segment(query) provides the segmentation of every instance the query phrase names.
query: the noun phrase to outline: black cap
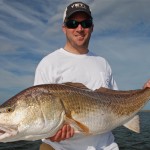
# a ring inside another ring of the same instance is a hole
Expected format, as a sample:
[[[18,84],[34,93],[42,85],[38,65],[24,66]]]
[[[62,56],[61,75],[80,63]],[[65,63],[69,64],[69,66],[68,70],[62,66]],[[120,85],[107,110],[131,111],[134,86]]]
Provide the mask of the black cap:
[[[92,18],[91,13],[91,11],[88,5],[82,2],[75,2],[66,7],[64,14],[63,21],[64,23],[65,19],[67,19],[73,14],[76,12],[84,12]]]

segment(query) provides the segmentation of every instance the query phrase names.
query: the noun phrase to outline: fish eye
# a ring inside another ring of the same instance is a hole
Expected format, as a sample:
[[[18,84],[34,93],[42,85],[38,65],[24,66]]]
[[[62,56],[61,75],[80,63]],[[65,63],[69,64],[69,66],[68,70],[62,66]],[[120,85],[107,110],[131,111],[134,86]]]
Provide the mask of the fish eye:
[[[12,112],[13,112],[13,109],[10,107],[9,106],[6,110],[7,113]]]
[[[14,107],[5,107],[7,108],[2,108],[0,109],[0,113],[10,113],[14,111]]]

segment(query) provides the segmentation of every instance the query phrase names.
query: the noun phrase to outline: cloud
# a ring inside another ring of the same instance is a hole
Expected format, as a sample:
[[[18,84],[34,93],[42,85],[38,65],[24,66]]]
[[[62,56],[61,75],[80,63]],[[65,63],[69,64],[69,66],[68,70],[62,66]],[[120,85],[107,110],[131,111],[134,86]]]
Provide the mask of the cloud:
[[[150,25],[150,18],[148,17],[150,12],[149,8],[150,4],[150,1],[148,0],[142,0],[144,1],[138,0],[134,1],[128,0],[124,1],[116,0],[109,1],[102,0],[98,1],[95,1],[92,6],[94,17],[95,15],[95,19],[94,19],[96,26],[96,30],[100,31],[98,33],[98,34],[105,33],[115,33],[122,32],[126,35],[130,34],[131,36],[134,33],[132,32],[139,33],[141,30],[141,34],[146,35],[150,33],[149,27]],[[143,33],[143,31],[147,31],[149,33]]]

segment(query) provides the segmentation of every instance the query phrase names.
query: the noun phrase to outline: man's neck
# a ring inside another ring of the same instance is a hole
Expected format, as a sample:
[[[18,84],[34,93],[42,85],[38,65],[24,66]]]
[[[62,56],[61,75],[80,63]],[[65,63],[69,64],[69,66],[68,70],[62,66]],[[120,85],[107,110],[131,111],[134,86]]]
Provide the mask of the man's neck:
[[[83,47],[79,48],[74,48],[67,45],[65,45],[64,49],[67,51],[71,53],[78,54],[87,54],[89,50],[87,49],[89,48],[81,48]]]

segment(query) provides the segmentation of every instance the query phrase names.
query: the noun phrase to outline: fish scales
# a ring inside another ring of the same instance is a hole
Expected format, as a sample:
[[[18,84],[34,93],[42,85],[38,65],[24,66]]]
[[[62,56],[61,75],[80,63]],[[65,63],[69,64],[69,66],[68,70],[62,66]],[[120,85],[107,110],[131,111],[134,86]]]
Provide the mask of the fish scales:
[[[110,115],[111,114],[115,113],[118,117],[124,115],[130,115],[133,111],[135,112],[133,115],[139,111],[143,106],[146,103],[143,103],[143,98],[142,100],[135,103],[135,100],[139,98],[137,97],[145,95],[145,90],[137,90],[125,92],[121,91],[120,93],[117,91],[113,91],[109,90],[109,92],[95,92],[87,90],[83,90],[68,86],[62,86],[54,90],[56,95],[58,95],[57,94],[56,90],[61,91],[61,92],[58,92],[59,97],[61,93],[63,93],[61,98],[64,104],[66,109],[70,111],[71,109],[71,116],[76,120],[84,123],[84,124],[89,126],[90,122],[93,122],[92,126],[95,123],[103,125],[102,123],[97,121],[97,116],[99,116],[99,118],[107,112],[109,112],[109,117],[108,117],[107,121],[112,122],[110,118],[114,118]],[[91,118],[88,121],[84,118]],[[131,103],[128,102],[131,101]],[[58,85],[53,85],[56,86]],[[143,95],[140,94],[142,93]],[[66,96],[63,95],[65,94]],[[80,116],[77,115],[79,114]]]
[[[75,108],[77,102],[81,108],[82,104],[88,103],[88,105],[94,104],[91,106],[95,107],[95,105],[99,105],[100,103],[101,107],[106,107],[110,106],[113,112],[119,115],[118,111],[123,113],[120,114],[124,114],[128,115],[129,114],[138,108],[140,109],[145,103],[143,103],[144,100],[145,99],[140,97],[145,97],[147,100],[147,97],[150,97],[149,94],[149,90],[145,89],[141,90],[121,91],[117,92],[119,91],[108,90],[104,92],[95,92],[87,90],[74,88],[69,86],[64,86],[60,87],[60,86],[54,85],[54,87],[56,86],[56,90],[55,88],[54,93],[60,95],[62,94],[62,99],[65,99],[62,101],[67,101],[67,103],[71,102],[71,106],[73,105]],[[65,97],[64,95],[66,95],[66,99]],[[84,105],[83,105],[84,107],[86,106]],[[99,109],[100,106],[98,106]],[[117,109],[114,108],[118,107],[117,108]],[[59,92],[56,91],[58,90]],[[128,102],[130,101],[131,103]],[[74,105],[72,104],[75,103]],[[147,94],[148,92],[148,96]],[[136,100],[136,104],[135,102]],[[134,108],[133,106],[134,104]]]
[[[109,90],[109,92],[94,92],[89,90],[81,89],[74,87],[61,85],[60,87],[56,84],[53,85],[50,85],[50,89],[49,91],[54,95],[60,97],[64,104],[66,109],[72,112],[73,112],[74,119],[75,119],[79,118],[77,114],[80,114],[80,118],[83,118],[89,117],[91,116],[88,116],[88,112],[93,113],[91,120],[92,118],[92,122],[96,117],[93,117],[98,113],[102,114],[109,110],[110,108],[110,111],[118,115],[128,115],[132,113],[134,111],[135,113],[144,106],[143,99],[139,100],[138,99],[139,96],[139,99],[145,95],[146,90],[142,90],[126,91],[121,91],[120,93],[117,91],[113,91]],[[136,104],[135,102],[136,98],[137,100]],[[85,117],[85,113],[87,116]],[[130,101],[131,103],[128,102]],[[101,110],[100,112],[98,111]]]
[[[94,91],[87,89],[84,85],[80,84],[70,83],[65,84],[52,84],[40,85],[34,86],[22,91],[15,96],[10,99],[0,106],[0,129],[2,132],[0,135],[0,141],[7,142],[21,140],[35,140],[49,137],[53,135],[62,127],[64,123],[68,123],[74,127],[77,131],[88,134],[100,134],[109,131],[119,126],[129,122],[135,115],[146,103],[150,97],[150,88],[128,91],[116,91],[104,88],[101,88]],[[14,131],[10,133],[10,129]],[[128,125],[125,126],[128,127]]]

